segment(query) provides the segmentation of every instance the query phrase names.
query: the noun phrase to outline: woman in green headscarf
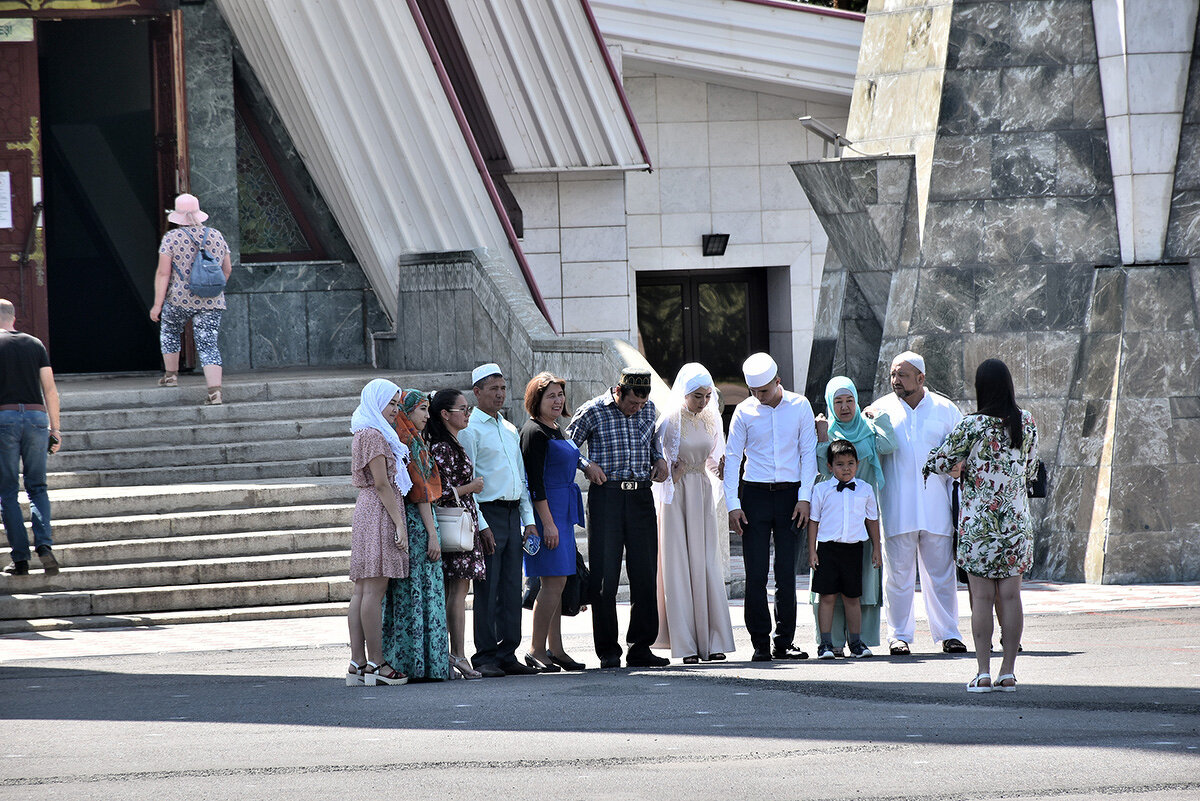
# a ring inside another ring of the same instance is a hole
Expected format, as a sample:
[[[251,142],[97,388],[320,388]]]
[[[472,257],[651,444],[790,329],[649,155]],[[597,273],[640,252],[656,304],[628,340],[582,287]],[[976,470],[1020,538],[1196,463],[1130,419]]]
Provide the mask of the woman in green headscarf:
[[[442,564],[436,522],[429,504],[441,496],[442,488],[437,466],[421,434],[429,418],[429,396],[417,390],[405,389],[400,392],[401,407],[395,419],[396,432],[401,443],[409,449],[411,456],[407,466],[413,487],[407,493],[405,502],[409,559],[409,577],[390,579],[383,606],[383,653],[390,664],[413,679],[443,680],[449,678],[449,647]]]
[[[818,468],[822,480],[830,477],[827,455],[830,440],[841,439],[853,443],[858,455],[857,480],[863,480],[873,487],[877,500],[885,481],[878,456],[893,452],[897,445],[893,425],[885,412],[870,416],[861,411],[856,387],[848,377],[836,376],[829,381],[825,390],[826,413],[816,417],[818,442],[816,454]],[[871,548],[864,550],[863,573],[863,593],[860,601],[862,613],[861,638],[867,646],[878,646],[880,642],[880,626],[882,603],[881,572],[871,564]],[[836,603],[833,621],[832,637],[835,653],[841,653],[846,641],[844,611],[840,597]],[[814,627],[820,640],[820,627],[815,623],[820,596],[810,593],[810,600],[814,613]]]

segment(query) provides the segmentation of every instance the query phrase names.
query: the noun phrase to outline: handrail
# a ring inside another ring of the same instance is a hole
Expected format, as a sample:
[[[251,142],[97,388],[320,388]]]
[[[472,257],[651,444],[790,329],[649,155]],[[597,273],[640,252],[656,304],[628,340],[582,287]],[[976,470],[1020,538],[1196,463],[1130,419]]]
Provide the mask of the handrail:
[[[38,224],[42,214],[44,206],[44,201],[38,201],[32,208],[32,213],[29,227],[24,247],[18,258],[19,265],[23,268],[27,266],[35,244]]]

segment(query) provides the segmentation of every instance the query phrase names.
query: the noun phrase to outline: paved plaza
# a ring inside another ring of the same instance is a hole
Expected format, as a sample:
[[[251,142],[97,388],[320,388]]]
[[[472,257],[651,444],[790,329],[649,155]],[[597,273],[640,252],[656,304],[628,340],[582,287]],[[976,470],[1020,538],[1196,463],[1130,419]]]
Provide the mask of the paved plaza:
[[[1093,586],[1030,582],[1025,595],[1027,617],[1018,693],[969,696],[962,687],[974,670],[974,658],[944,656],[919,631],[913,657],[751,664],[739,607],[733,609],[738,651],[729,662],[651,670],[617,670],[393,687],[345,688],[339,674],[348,655],[342,618],[206,623],[143,628],[57,631],[0,636],[0,711],[6,736],[0,751],[0,799],[291,798],[474,798],[484,791],[497,798],[1090,799],[1131,796],[1148,801],[1190,801],[1200,796],[1200,585]],[[594,666],[587,615],[567,621],[566,643],[574,656]]]

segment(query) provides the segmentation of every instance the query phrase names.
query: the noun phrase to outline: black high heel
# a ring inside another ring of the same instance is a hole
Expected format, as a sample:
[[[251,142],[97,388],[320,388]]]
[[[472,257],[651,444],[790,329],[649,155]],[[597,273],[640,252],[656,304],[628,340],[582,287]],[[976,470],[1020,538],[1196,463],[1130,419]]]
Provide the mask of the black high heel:
[[[554,664],[545,662],[538,658],[531,653],[527,652],[524,656],[524,660],[526,665],[539,671],[548,673],[559,672],[560,668]]]
[[[585,671],[586,665],[573,660],[566,656],[560,657],[547,649],[547,656],[552,663],[565,670],[570,671]]]

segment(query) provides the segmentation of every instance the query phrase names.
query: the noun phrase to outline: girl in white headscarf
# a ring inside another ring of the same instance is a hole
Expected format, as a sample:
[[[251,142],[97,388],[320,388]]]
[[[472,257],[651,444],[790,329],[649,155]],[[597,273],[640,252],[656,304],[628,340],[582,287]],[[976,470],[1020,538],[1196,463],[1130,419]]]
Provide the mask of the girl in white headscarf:
[[[411,450],[401,442],[392,424],[400,405],[400,387],[386,379],[374,379],[362,389],[360,404],[352,415],[352,484],[360,490],[353,517],[350,574],[354,587],[347,614],[352,654],[346,684],[404,684],[408,678],[387,664],[382,655],[382,602],[390,578],[403,578],[409,575],[408,534],[405,522],[404,495],[413,486],[407,466]]]
[[[735,648],[722,566],[720,518],[725,510],[721,486],[725,442],[712,375],[698,362],[683,365],[672,387],[673,402],[667,405],[656,426],[669,471],[667,481],[655,488],[658,500],[659,550],[658,590],[659,636],[654,648],[671,648],[672,655],[690,665],[703,660],[720,660]]]

